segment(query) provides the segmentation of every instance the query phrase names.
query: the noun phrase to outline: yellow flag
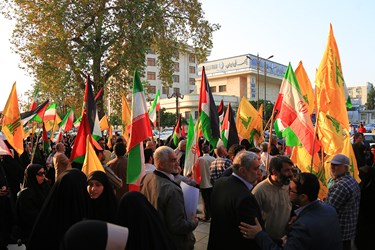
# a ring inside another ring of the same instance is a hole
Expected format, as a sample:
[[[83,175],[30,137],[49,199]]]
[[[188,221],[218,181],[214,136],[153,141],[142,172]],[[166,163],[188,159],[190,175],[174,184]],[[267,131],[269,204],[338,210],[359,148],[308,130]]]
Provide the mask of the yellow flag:
[[[3,112],[2,128],[2,132],[10,144],[19,155],[23,154],[24,149],[23,145],[24,131],[20,116],[18,104],[18,99],[16,89],[16,83],[14,83],[10,94]]]
[[[332,156],[336,152],[343,150],[344,145],[344,137],[347,135],[345,131],[349,131],[349,124],[348,115],[346,107],[347,89],[344,80],[339,53],[335,38],[333,32],[332,25],[330,25],[330,29],[327,46],[321,62],[316,74],[316,79],[315,83],[316,89],[316,100],[318,135],[325,153]]]
[[[303,66],[303,65],[302,61],[300,61],[295,71],[295,75],[300,87],[301,93],[307,105],[310,116],[313,112],[315,105],[315,97],[310,80]]]
[[[94,171],[100,171],[105,172],[103,167],[99,159],[96,154],[91,142],[91,135],[87,135],[86,142],[86,152],[84,162],[82,168],[82,172],[85,173],[86,176],[89,176],[90,173]]]
[[[101,131],[106,130],[108,130],[109,126],[107,115],[104,115],[100,121],[100,127]]]
[[[236,127],[239,135],[242,139],[249,139],[251,133],[253,129],[258,128],[263,125],[258,125],[262,123],[262,118],[261,114],[257,111],[245,97],[242,97],[242,98],[237,111],[236,123]]]
[[[131,112],[127,101],[124,95],[122,95],[122,120],[124,131],[123,130],[123,135],[126,141],[128,142],[129,140],[129,127],[131,124]]]
[[[59,126],[58,124],[62,121],[59,115],[56,113],[55,119],[53,125],[50,137],[50,139],[53,139],[54,137],[54,133],[59,130]]]
[[[310,154],[304,147],[300,146],[294,146],[293,149],[290,159],[295,163],[302,172],[307,172],[316,175],[320,183],[320,187],[319,198],[322,199],[326,197],[328,192],[327,182],[329,177],[331,176],[327,175],[324,166],[321,165],[321,162],[318,154],[316,153],[314,154],[314,158],[313,165],[311,165],[312,157]]]
[[[354,152],[352,145],[350,141],[350,137],[351,136],[347,135],[344,140],[344,147],[341,153],[347,156],[350,160],[350,166],[349,170],[351,175],[355,178],[358,183],[360,182],[357,164],[356,158]]]

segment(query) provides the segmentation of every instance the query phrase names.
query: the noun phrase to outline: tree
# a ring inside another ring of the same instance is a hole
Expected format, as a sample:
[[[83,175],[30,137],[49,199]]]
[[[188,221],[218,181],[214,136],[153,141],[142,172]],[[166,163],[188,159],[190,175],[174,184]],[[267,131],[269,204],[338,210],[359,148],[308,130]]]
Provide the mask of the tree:
[[[273,107],[274,109],[274,104],[269,101],[266,101],[265,114],[265,118],[263,120],[265,125],[268,122],[272,115]],[[264,105],[264,100],[260,99],[259,101],[250,101],[251,104],[256,108],[262,106],[260,105]],[[268,125],[269,127],[269,124]]]
[[[374,110],[375,108],[375,90],[373,85],[371,83],[370,89],[367,95],[367,103],[366,103],[368,111],[369,110]]]
[[[204,13],[198,0],[182,1],[150,0],[124,1],[116,0],[36,1],[10,0],[1,3],[2,12],[16,20],[16,26],[13,32],[12,41],[15,50],[20,56],[24,66],[35,79],[41,96],[56,102],[65,102],[65,97],[72,96],[72,101],[76,107],[81,107],[86,74],[91,72],[95,93],[101,88],[105,88],[105,95],[115,102],[120,102],[122,93],[126,92],[125,87],[130,85],[134,69],[138,68],[140,74],[144,76],[145,55],[150,48],[159,54],[158,61],[160,68],[159,78],[167,84],[172,82],[173,62],[173,56],[178,51],[187,51],[189,42],[199,62],[205,61],[208,52],[212,47],[212,33],[220,28],[218,24],[210,24],[204,17]],[[103,103],[99,101],[99,112],[103,112]]]

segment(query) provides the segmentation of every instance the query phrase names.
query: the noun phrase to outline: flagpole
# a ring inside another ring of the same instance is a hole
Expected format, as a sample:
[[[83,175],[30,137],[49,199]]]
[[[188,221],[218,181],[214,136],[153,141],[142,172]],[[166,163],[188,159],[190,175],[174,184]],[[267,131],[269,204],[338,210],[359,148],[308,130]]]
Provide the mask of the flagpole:
[[[316,140],[317,134],[317,130],[318,116],[319,110],[317,110],[316,114],[316,118],[314,132],[313,145],[311,158],[311,162],[310,167],[311,165],[310,172],[311,174],[312,172],[313,165],[315,150],[315,145],[314,147]],[[324,151],[322,150],[321,150],[322,152]]]
[[[160,143],[160,139],[161,127],[160,123],[161,119],[160,115],[161,117],[160,107],[158,111],[155,111],[159,113],[158,118],[158,131],[159,131],[158,135],[159,143]],[[162,145],[158,145],[160,146]]]
[[[266,173],[268,173],[269,167],[269,162],[271,147],[272,136],[273,122],[275,116],[276,116],[278,112],[279,111],[274,109],[273,111],[270,119],[271,119],[270,127],[269,132],[269,141],[267,149],[267,153],[266,168]]]

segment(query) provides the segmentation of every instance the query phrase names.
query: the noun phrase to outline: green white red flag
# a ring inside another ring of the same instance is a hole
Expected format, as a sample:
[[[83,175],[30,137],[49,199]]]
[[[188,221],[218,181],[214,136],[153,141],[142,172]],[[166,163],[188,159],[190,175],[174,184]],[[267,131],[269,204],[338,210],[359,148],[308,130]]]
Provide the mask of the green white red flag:
[[[301,90],[290,63],[285,73],[281,86],[279,95],[274,108],[277,111],[278,127],[281,131],[285,131],[286,128],[289,128],[289,133],[293,133],[311,155],[315,152],[319,152],[320,146],[318,140],[314,140],[315,134],[314,129],[308,110],[307,105],[301,93]],[[283,136],[288,136],[288,134],[283,133]]]
[[[143,145],[143,141],[147,138],[152,136],[152,131],[148,114],[147,109],[146,99],[144,94],[142,85],[137,69],[136,69],[134,73],[133,91],[132,102],[131,118],[130,137],[127,152],[128,150],[127,184],[135,183],[141,175],[142,169],[144,164]]]
[[[195,126],[191,113],[190,115],[188,127],[188,135],[186,147],[186,151],[184,169],[184,173],[183,173],[185,176],[191,173],[193,167],[195,163],[199,156],[199,146],[197,140],[197,138],[198,122]]]
[[[239,139],[234,119],[232,107],[228,103],[228,107],[225,113],[221,128],[222,132],[221,139],[223,141],[223,145],[228,149],[234,144],[239,144]]]
[[[84,161],[87,147],[86,146],[86,140],[88,135],[91,135],[90,128],[88,122],[86,111],[85,109],[82,115],[81,123],[78,129],[77,135],[73,145],[71,154],[70,159],[71,162],[83,163]]]
[[[154,127],[156,127],[157,123],[156,124],[157,116],[157,111],[161,110],[160,109],[160,90],[158,90],[155,96],[153,103],[150,107],[150,108],[148,112],[150,119]]]

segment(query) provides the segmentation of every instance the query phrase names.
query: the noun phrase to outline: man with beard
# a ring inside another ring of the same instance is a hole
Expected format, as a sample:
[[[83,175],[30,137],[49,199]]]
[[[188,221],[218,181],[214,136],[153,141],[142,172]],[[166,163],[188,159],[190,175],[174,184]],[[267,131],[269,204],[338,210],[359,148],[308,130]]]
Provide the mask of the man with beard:
[[[277,240],[285,235],[292,208],[288,193],[290,180],[293,178],[293,174],[292,169],[294,164],[288,157],[279,155],[273,157],[270,162],[269,171],[270,175],[264,180],[254,187],[252,191],[260,207],[265,225],[265,230],[273,240]]]
[[[297,250],[306,249],[333,250],[342,250],[340,228],[337,213],[333,207],[318,200],[318,195],[320,187],[319,182],[316,176],[310,173],[300,173],[295,179],[291,181],[289,190],[290,200],[300,207],[295,210],[297,216],[288,233],[283,239],[283,248],[277,246],[275,242],[263,231],[261,226],[257,220],[255,226],[241,222],[240,225],[240,231],[245,239],[255,239],[258,246],[262,249],[293,249]]]

